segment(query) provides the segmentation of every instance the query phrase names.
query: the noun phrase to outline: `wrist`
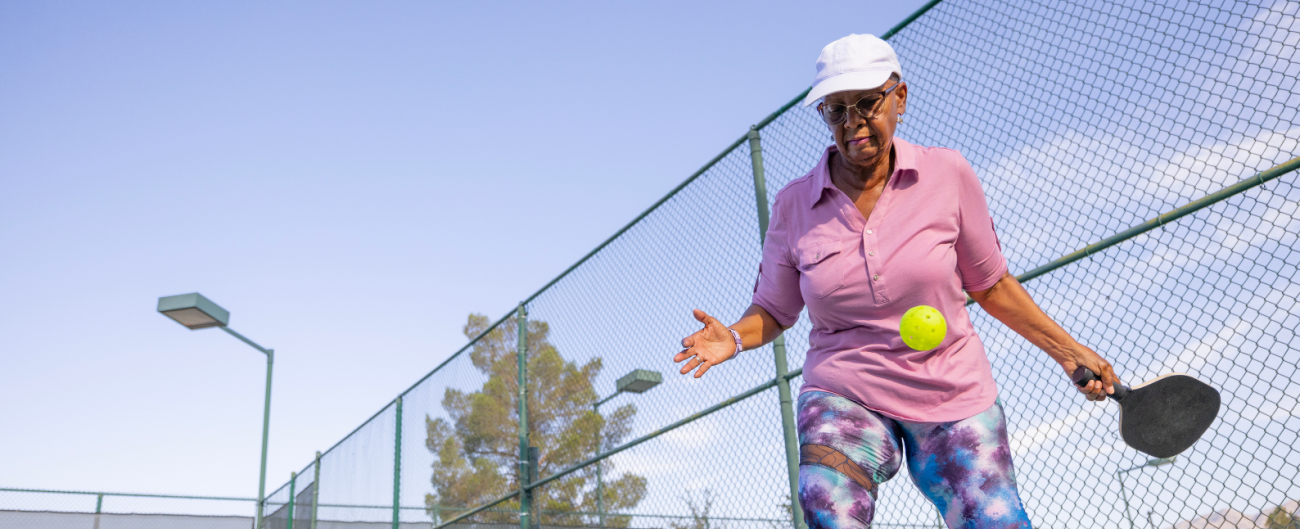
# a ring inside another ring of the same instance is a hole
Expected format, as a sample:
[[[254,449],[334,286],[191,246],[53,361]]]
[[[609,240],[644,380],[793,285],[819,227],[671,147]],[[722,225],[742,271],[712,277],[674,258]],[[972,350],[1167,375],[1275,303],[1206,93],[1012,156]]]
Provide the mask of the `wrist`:
[[[728,328],[734,339],[736,345],[735,354],[738,354],[743,351],[743,342],[738,332],[734,329]]]

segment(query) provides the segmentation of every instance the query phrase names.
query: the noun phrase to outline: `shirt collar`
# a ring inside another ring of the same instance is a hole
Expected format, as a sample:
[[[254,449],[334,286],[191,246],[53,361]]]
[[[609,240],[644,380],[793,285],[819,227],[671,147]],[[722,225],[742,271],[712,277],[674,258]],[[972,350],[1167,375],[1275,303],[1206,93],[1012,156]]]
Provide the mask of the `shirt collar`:
[[[807,203],[810,209],[816,205],[828,189],[834,188],[829,171],[829,160],[831,152],[838,152],[837,146],[833,144],[826,148],[820,160],[813,170],[810,190]],[[907,177],[918,178],[919,172],[916,167],[916,146],[896,137],[892,140],[895,154],[895,170],[889,182],[893,185],[898,179]]]

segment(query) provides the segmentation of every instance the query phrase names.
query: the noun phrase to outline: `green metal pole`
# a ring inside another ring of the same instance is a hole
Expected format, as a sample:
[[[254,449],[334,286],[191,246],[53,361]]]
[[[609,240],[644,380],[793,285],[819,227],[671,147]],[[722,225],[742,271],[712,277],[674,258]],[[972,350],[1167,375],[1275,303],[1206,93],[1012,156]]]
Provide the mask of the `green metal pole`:
[[[528,455],[529,439],[527,405],[527,314],[525,305],[521,302],[517,310],[517,326],[518,340],[517,351],[518,373],[518,434],[520,443],[519,447],[520,515],[519,519],[520,529],[530,529],[529,514],[531,510],[530,494],[527,487],[530,483],[531,472]]]
[[[605,528],[605,513],[603,497],[603,478],[602,473],[603,459],[596,464],[596,470],[598,482],[597,491],[598,521],[598,527]]]
[[[394,476],[393,493],[393,510],[392,529],[399,529],[400,519],[400,494],[401,472],[401,464],[402,420],[402,408],[403,402],[400,396],[396,400],[396,419],[395,442]]]
[[[93,529],[99,529],[100,525],[102,505],[103,499],[103,494],[97,494],[97,499],[95,511],[95,516],[93,525]]]
[[[787,472],[793,524],[796,529],[807,529],[798,496],[799,484],[799,452],[793,408],[793,403],[788,374],[788,363],[783,334],[779,335],[773,342],[774,360],[785,447]],[[757,127],[751,127],[748,136],[751,154],[752,169],[760,233],[760,243],[764,243],[769,221],[769,213],[760,135]]]
[[[259,477],[258,502],[256,512],[257,527],[260,529],[265,527],[264,513],[265,507],[265,491],[269,426],[269,417],[271,401],[272,381],[272,374],[274,353],[274,349],[265,349],[267,360],[265,395],[261,454],[261,465]],[[221,327],[230,332],[226,327]]]
[[[597,490],[597,505],[598,527],[605,528],[605,517],[603,495],[603,479],[602,472],[603,460],[596,462]],[[597,431],[597,447],[596,451],[598,455],[603,448],[601,444],[603,429]],[[599,415],[599,406],[604,401],[597,401],[593,407],[595,412]]]
[[[296,472],[291,472],[291,476],[289,494],[289,498],[287,508],[286,529],[293,529],[294,515],[294,510],[296,495]]]
[[[315,456],[313,486],[311,516],[310,529],[317,529],[318,511],[320,484],[321,451],[317,451]]]

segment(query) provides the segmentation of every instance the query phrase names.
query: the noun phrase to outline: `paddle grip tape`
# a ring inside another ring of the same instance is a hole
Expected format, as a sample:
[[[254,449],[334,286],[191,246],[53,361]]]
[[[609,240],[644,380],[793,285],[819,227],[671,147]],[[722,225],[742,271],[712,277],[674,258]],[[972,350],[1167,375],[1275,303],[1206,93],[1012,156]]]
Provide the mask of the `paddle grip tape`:
[[[1094,373],[1089,369],[1080,365],[1075,371],[1071,377],[1076,386],[1081,388],[1085,386],[1090,382],[1097,379]],[[1131,390],[1128,387],[1118,383],[1113,384],[1114,393],[1108,396],[1113,400],[1119,401],[1125,398]]]

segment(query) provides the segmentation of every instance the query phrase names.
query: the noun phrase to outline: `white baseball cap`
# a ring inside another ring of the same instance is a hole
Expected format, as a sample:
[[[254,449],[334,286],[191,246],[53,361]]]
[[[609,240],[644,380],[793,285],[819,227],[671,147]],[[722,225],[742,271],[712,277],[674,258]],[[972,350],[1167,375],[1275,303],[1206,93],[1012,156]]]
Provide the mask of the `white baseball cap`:
[[[868,90],[882,86],[892,74],[903,75],[895,52],[890,45],[881,39],[869,34],[851,34],[829,44],[823,48],[816,63],[817,70],[814,84],[802,104],[807,106],[829,94],[850,90]]]

